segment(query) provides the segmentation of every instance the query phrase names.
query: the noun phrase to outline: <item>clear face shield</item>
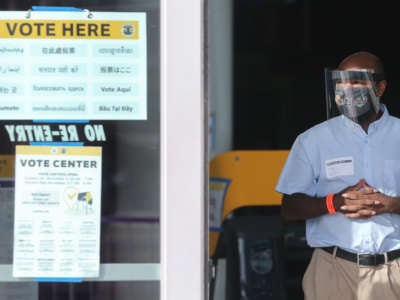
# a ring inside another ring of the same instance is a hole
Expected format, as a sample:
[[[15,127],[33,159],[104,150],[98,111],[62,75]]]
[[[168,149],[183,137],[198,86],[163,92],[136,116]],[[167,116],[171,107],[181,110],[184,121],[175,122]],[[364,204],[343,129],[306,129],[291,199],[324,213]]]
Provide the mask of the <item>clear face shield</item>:
[[[353,121],[359,124],[368,119],[379,111],[379,105],[380,101],[377,92],[374,74],[366,70],[333,70],[325,69],[325,88],[326,94],[327,116],[328,119],[341,114],[344,115]]]

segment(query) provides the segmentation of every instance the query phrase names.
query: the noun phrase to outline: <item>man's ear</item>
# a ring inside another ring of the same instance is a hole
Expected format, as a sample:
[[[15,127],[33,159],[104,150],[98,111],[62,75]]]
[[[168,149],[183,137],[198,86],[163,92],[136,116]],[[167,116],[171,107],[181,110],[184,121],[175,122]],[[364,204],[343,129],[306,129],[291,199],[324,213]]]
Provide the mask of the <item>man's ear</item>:
[[[382,80],[380,81],[376,84],[377,90],[377,94],[380,98],[384,93],[386,89],[387,83],[387,81],[386,80]]]

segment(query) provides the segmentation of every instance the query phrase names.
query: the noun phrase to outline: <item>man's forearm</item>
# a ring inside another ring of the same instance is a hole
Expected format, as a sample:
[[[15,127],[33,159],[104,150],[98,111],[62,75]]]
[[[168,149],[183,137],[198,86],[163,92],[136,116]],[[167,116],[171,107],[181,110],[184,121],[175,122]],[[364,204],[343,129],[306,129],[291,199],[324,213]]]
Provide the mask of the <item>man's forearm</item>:
[[[282,199],[281,214],[284,219],[288,221],[303,220],[320,216],[328,213],[326,205],[325,197],[312,197],[302,193],[295,193],[291,195],[286,195],[285,193]]]

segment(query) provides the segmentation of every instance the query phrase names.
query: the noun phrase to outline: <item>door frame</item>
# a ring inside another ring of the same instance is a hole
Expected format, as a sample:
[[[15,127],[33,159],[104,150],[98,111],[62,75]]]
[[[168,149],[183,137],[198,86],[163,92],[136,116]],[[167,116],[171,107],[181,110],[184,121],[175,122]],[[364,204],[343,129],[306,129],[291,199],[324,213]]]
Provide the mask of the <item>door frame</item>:
[[[161,300],[202,300],[207,298],[207,268],[208,255],[207,222],[207,201],[205,201],[207,192],[207,145],[205,136],[207,120],[207,106],[204,88],[204,58],[203,25],[204,7],[203,0],[160,0],[161,23],[161,148],[161,246]]]

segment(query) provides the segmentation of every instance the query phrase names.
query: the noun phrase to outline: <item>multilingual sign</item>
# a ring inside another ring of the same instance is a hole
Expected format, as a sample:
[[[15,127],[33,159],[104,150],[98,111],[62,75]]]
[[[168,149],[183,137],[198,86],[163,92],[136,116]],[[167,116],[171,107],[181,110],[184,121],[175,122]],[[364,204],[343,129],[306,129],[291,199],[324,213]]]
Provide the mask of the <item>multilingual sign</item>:
[[[50,12],[42,11],[31,12],[28,17],[25,12],[3,11],[0,15],[0,102],[0,120],[16,119],[21,120],[55,120],[59,119],[80,120],[147,120],[147,60],[146,37],[146,13],[112,12],[83,12],[54,11]]]

